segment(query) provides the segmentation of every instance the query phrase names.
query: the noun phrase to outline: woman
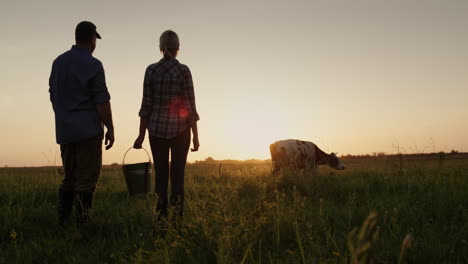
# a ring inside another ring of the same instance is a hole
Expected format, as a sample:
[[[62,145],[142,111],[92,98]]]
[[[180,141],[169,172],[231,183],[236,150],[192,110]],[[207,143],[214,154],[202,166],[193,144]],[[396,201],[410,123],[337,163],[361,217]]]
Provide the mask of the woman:
[[[178,214],[182,216],[184,199],[184,174],[187,156],[190,145],[191,130],[193,134],[193,151],[198,151],[199,145],[197,122],[200,119],[196,110],[194,91],[190,69],[176,60],[180,45],[178,36],[174,31],[168,30],[160,36],[159,47],[163,57],[159,62],[152,64],[147,67],[144,79],[143,99],[139,113],[140,119],[139,135],[135,141],[134,148],[138,149],[142,147],[146,131],[148,129],[151,149],[155,167],[155,191],[158,196],[157,209],[161,216],[167,216],[168,196],[168,180],[170,175],[171,187],[171,195],[170,204],[176,208]],[[171,154],[171,162],[169,171],[169,150]]]

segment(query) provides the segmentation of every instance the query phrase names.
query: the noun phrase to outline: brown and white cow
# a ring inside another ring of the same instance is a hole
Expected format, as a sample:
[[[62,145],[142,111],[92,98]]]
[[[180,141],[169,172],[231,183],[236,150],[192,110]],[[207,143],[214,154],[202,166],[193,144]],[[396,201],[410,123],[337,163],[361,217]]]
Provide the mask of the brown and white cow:
[[[283,140],[277,141],[270,145],[270,150],[273,167],[273,172],[277,172],[281,169],[285,168],[304,169],[310,169],[315,171],[319,165],[327,165],[334,169],[341,170],[345,169],[345,167],[341,161],[336,155],[335,153],[328,154],[324,152],[313,143],[312,142],[291,139],[287,140]]]

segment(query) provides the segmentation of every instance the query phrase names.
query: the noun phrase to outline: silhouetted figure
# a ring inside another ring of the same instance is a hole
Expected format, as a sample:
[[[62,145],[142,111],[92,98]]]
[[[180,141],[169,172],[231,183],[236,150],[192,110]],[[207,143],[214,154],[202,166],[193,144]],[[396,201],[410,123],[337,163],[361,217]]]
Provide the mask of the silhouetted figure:
[[[155,166],[155,191],[158,196],[157,209],[161,216],[167,216],[168,196],[168,181],[170,176],[171,184],[171,193],[170,204],[176,208],[177,212],[181,217],[183,212],[184,196],[184,173],[191,137],[191,129],[193,134],[193,151],[198,151],[199,145],[197,123],[199,116],[196,109],[194,90],[191,73],[188,67],[182,64],[176,59],[179,49],[179,38],[175,32],[167,29],[160,37],[159,47],[163,57],[159,62],[152,64],[147,67],[144,79],[143,96],[140,112],[140,128],[139,135],[134,144],[134,148],[141,148],[147,129],[149,133],[149,138]],[[169,150],[171,154],[171,161],[169,167]]]
[[[79,224],[88,221],[90,210],[92,206],[93,196],[102,166],[102,141],[104,136],[103,123],[107,129],[105,136],[106,149],[110,149],[114,142],[114,132],[110,102],[110,95],[106,86],[104,70],[101,62],[92,56],[96,46],[96,39],[101,37],[96,31],[96,27],[92,22],[84,21],[78,24],[75,31],[76,44],[68,51],[59,56],[54,60],[49,81],[49,87],[50,97],[55,115],[56,140],[60,147],[63,166],[64,178],[59,188],[59,203],[58,207],[59,221],[62,227],[71,214],[75,198]]]

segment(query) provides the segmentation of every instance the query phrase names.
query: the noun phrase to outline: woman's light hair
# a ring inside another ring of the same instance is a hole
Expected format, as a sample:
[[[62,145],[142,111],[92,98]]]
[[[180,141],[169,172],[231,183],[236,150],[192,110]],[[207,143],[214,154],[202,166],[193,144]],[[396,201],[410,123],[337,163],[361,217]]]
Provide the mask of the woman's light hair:
[[[180,44],[178,35],[173,31],[171,30],[166,30],[161,34],[159,42],[159,46],[160,50],[163,54],[164,57],[170,57],[175,58],[179,49]]]

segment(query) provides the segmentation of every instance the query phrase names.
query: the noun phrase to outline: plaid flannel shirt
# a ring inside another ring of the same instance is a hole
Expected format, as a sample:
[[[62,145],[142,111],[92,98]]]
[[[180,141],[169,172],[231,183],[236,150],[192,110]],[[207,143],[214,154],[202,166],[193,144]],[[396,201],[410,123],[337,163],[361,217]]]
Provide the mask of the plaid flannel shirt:
[[[139,116],[148,118],[148,129],[150,136],[165,138],[171,138],[176,136],[200,119],[196,110],[194,90],[191,73],[188,67],[182,64],[177,60],[173,58],[163,58],[158,62],[147,67],[144,78],[143,97]]]

